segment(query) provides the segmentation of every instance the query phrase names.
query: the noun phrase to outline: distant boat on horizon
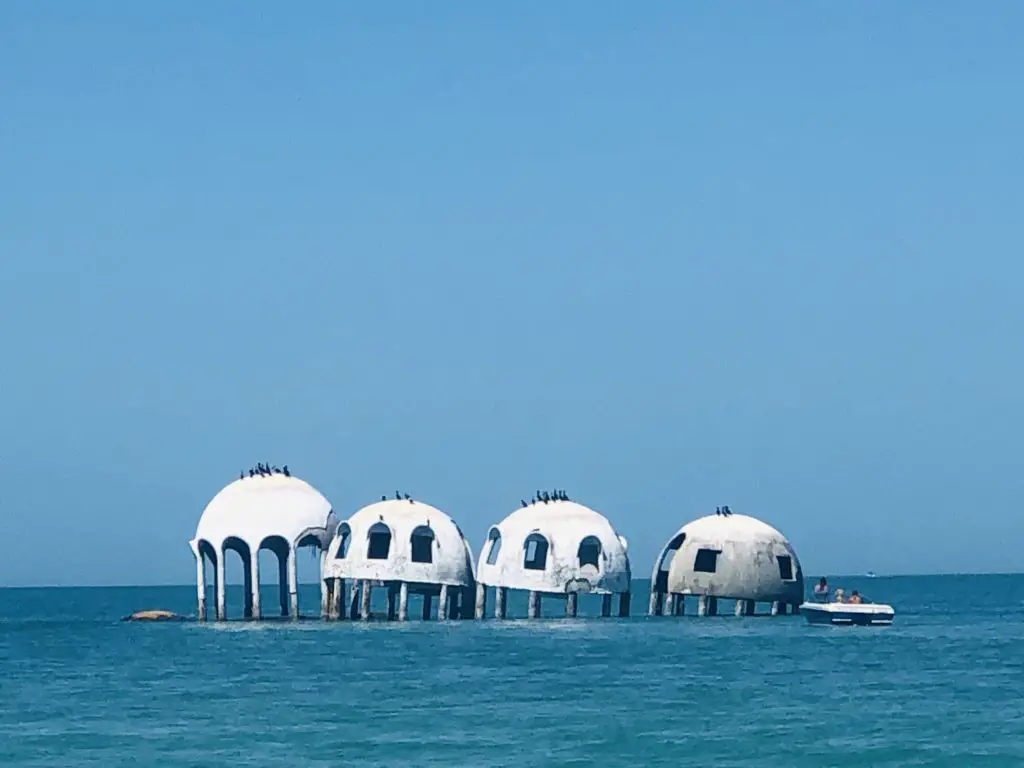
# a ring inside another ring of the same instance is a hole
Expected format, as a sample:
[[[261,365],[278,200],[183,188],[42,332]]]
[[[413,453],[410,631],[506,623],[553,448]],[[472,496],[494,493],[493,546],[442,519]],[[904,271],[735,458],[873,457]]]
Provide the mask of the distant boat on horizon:
[[[868,578],[876,578],[876,574],[872,571],[868,571],[866,574],[867,579]]]

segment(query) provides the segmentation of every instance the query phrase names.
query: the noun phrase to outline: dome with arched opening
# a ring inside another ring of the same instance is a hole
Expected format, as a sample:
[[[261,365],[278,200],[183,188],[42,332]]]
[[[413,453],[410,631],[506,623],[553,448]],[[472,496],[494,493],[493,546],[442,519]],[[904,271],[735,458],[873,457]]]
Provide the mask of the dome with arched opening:
[[[515,511],[490,530],[478,563],[477,577],[480,582],[490,586],[560,594],[572,592],[625,593],[630,590],[630,570],[626,539],[617,533],[606,517],[585,506],[568,500],[554,500],[547,502],[536,502]]]
[[[339,525],[327,552],[324,579],[374,580],[456,586],[471,586],[474,582],[472,555],[469,545],[458,526],[447,514],[428,504],[413,500],[385,500],[364,507]]]
[[[654,581],[656,588],[659,578],[664,584],[664,592],[682,595],[703,595],[761,602],[782,602],[798,604],[803,598],[803,574],[798,558],[790,542],[775,528],[755,518],[740,514],[724,516],[711,515],[694,520],[681,528],[665,547],[655,565]]]
[[[259,561],[258,554],[263,549],[272,551],[278,559],[278,579],[282,615],[298,616],[296,553],[300,548],[307,547],[324,552],[334,534],[338,521],[328,501],[309,484],[291,474],[274,472],[238,479],[220,491],[204,509],[190,546],[196,559],[199,615],[205,617],[206,610],[205,561],[213,565],[217,619],[225,619],[225,560],[228,552],[236,552],[242,561],[244,585],[244,617],[261,618]]]

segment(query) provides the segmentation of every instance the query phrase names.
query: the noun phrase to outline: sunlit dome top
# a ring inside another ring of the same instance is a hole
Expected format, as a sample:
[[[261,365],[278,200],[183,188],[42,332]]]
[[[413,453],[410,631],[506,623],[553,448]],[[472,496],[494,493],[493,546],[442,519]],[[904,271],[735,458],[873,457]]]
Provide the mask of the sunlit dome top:
[[[330,504],[315,488],[297,477],[280,474],[269,474],[236,480],[220,491],[209,503],[203,512],[196,530],[195,541],[204,540],[218,550],[227,538],[239,538],[252,548],[258,548],[266,538],[279,535],[293,546],[312,535],[326,547],[338,522]]]

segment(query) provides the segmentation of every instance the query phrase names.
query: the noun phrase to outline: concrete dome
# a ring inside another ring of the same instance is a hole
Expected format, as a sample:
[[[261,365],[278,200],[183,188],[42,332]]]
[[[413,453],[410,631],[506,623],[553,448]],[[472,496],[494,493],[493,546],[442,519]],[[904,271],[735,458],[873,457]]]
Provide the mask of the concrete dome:
[[[608,519],[594,510],[575,502],[557,500],[546,503],[537,502],[516,510],[490,530],[478,564],[477,575],[479,581],[490,586],[560,594],[569,592],[626,593],[630,588],[630,569],[627,553],[628,542],[615,531]]]
[[[803,600],[803,576],[799,561],[792,546],[780,532],[762,521],[738,513],[727,516],[710,515],[693,521],[682,527],[665,548],[655,568],[664,570],[667,564],[661,561],[671,555],[667,578],[667,591],[672,594],[689,594],[757,601],[780,601],[797,604]]]
[[[428,504],[418,501],[386,500],[364,507],[338,526],[336,534],[328,549],[324,574],[324,578],[391,581],[459,586],[471,586],[474,582],[471,550],[461,530],[447,514]]]
[[[310,536],[316,538],[325,549],[333,536],[337,521],[330,504],[316,489],[297,477],[276,474],[236,480],[223,489],[209,502],[201,516],[192,545],[194,551],[198,551],[198,543],[203,540],[219,552],[228,538],[240,539],[253,551],[259,549],[265,540],[271,537],[282,537],[293,549]]]

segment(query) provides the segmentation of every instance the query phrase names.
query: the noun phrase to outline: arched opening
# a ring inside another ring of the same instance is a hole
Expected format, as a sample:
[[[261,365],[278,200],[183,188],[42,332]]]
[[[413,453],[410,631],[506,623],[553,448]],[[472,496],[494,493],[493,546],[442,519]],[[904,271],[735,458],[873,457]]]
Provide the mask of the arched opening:
[[[663,551],[659,561],[655,587],[656,591],[660,593],[668,593],[668,577],[672,562],[676,553],[685,541],[686,533],[679,533],[669,542]]]
[[[367,559],[384,560],[388,559],[392,536],[390,528],[382,522],[377,522],[369,529],[368,538]]]
[[[545,570],[549,546],[548,540],[540,533],[534,532],[529,535],[524,542],[524,568],[528,570]]]
[[[578,549],[578,560],[580,568],[590,566],[596,569],[600,570],[600,564],[602,551],[602,547],[598,538],[594,536],[587,536],[581,542]]]
[[[346,559],[351,541],[351,529],[348,523],[342,523],[337,530],[336,536],[340,537],[340,542],[334,558],[340,560]]]
[[[497,561],[501,548],[502,541],[500,532],[498,528],[492,527],[488,536],[488,552],[486,562],[489,565],[494,565]]]
[[[432,563],[433,547],[435,539],[433,530],[428,526],[418,526],[413,531],[411,535],[411,560],[415,563]]]
[[[217,595],[217,561],[218,555],[216,550],[211,543],[205,540],[198,540],[197,547],[203,568],[204,601],[208,617],[210,610],[215,610]],[[208,563],[211,569],[206,568]]]
[[[276,535],[267,537],[260,543],[258,555],[260,574],[278,573],[276,583],[278,594],[281,616],[289,616],[289,588],[288,565],[290,549],[288,541],[281,536]],[[271,585],[269,579],[265,582],[261,575],[260,582],[261,597],[265,588]]]
[[[247,543],[238,537],[229,537],[224,541],[222,546],[225,570],[225,582],[234,581],[237,585],[237,580],[230,577],[228,571],[228,564],[234,559],[226,557],[228,552],[237,553],[242,585],[243,618],[252,618],[253,612],[252,589],[253,572],[251,565],[251,556],[250,549]],[[225,589],[225,616],[228,617],[227,605],[233,602],[227,598],[229,590]],[[231,571],[232,575],[239,572],[232,566]],[[236,590],[230,590],[231,594],[236,594]]]

